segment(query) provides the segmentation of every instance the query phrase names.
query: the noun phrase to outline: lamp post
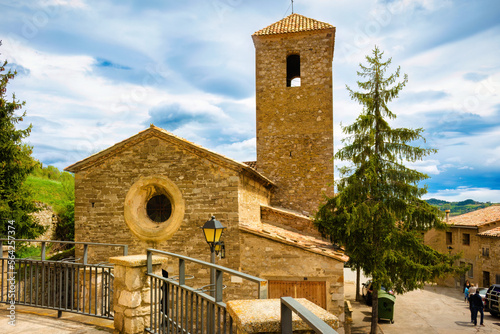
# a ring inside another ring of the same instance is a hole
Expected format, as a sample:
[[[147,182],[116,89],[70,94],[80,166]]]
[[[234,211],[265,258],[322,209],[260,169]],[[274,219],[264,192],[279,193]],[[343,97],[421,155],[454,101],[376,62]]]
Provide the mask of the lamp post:
[[[222,234],[225,228],[219,221],[215,219],[215,216],[212,216],[211,219],[206,222],[202,228],[206,241],[210,247],[211,255],[211,263],[215,264],[215,257],[220,251],[222,256],[225,249],[224,244],[220,239]],[[215,306],[216,305],[212,304],[208,311],[208,316],[210,320],[210,328],[209,333],[215,333]],[[215,280],[215,275],[216,273],[214,268],[210,268],[210,288],[212,291],[211,295],[215,298],[216,297]]]
[[[212,216],[211,219],[206,222],[202,228],[206,241],[210,247],[211,255],[211,263],[215,264],[215,257],[220,251],[222,256],[225,252],[225,248],[224,244],[220,239],[224,229],[226,228],[219,221],[215,219],[215,216]],[[212,287],[215,282],[215,270],[211,267],[210,283]]]

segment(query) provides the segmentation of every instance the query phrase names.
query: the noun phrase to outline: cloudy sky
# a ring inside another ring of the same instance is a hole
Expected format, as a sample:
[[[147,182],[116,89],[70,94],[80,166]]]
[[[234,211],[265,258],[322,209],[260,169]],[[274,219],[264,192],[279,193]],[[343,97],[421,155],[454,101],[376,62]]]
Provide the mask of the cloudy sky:
[[[145,129],[152,123],[198,144],[240,161],[255,160],[255,53],[250,34],[291,14],[290,0],[144,0],[0,0],[0,60],[7,59],[20,75],[9,85],[9,92],[26,101],[27,117],[21,126],[34,125],[29,141],[34,148],[34,156],[43,163],[63,168]],[[440,151],[413,166],[429,174],[427,198],[432,197],[448,200],[463,200],[469,198],[500,203],[500,1],[494,0],[294,0],[294,12],[337,26],[334,62],[334,110],[336,151],[341,147],[342,132],[340,126],[352,123],[361,110],[360,106],[349,98],[345,86],[356,87],[358,65],[376,44],[409,76],[409,83],[390,109],[399,116],[392,126],[424,127],[428,145]]]

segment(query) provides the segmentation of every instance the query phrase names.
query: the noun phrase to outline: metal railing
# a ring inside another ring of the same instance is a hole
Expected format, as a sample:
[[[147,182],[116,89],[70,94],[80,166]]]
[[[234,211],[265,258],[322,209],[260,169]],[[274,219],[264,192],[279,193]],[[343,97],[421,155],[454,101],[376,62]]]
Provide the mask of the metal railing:
[[[292,326],[292,312],[295,313],[311,327],[316,333],[321,334],[338,334],[335,330],[292,297],[281,297],[281,334],[292,334],[293,331]]]
[[[226,305],[223,301],[223,274],[227,273],[257,284],[257,298],[267,298],[267,280],[249,275],[224,267],[203,261],[172,253],[151,249],[147,249],[147,273],[151,281],[151,314],[149,328],[145,328],[148,333],[167,333],[200,334],[205,333],[212,334],[216,333],[220,334],[233,333],[233,321],[226,310]],[[215,282],[211,285],[196,288],[186,285],[186,262],[197,264],[215,270]],[[178,275],[170,278],[159,276],[153,273],[153,265],[152,258],[153,254],[171,257],[178,259]],[[211,291],[211,295],[206,293]]]
[[[102,318],[113,319],[112,305],[113,299],[113,266],[104,263],[94,264],[88,264],[88,246],[107,246],[123,248],[123,255],[127,255],[128,245],[61,241],[42,241],[22,239],[0,239],[1,270],[0,275],[0,303],[13,303],[21,305],[57,310],[60,317],[63,312],[69,312],[93,316]],[[46,243],[54,243],[83,245],[83,258],[80,264],[77,259],[55,261],[46,260]],[[14,249],[11,245],[16,242],[38,242],[42,244],[41,251],[41,259],[18,259],[11,255]],[[7,241],[10,254],[3,258],[3,244]]]

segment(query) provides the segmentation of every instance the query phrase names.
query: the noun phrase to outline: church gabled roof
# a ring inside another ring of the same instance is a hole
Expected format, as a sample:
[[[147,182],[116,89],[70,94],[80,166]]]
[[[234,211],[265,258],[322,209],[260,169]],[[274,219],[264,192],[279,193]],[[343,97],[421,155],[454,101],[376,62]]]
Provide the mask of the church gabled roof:
[[[234,160],[195,144],[151,124],[149,128],[110,147],[90,156],[67,167],[64,170],[69,172],[76,173],[101,163],[111,158],[126,149],[148,138],[155,137],[171,142],[184,148],[213,162],[241,172],[243,171],[261,181],[267,187],[272,187],[276,185],[273,182],[252,168],[245,164]]]
[[[253,36],[257,36],[270,35],[291,33],[304,32],[318,30],[331,29],[335,29],[335,27],[327,23],[316,20],[294,13],[277,22],[274,23],[254,33]]]

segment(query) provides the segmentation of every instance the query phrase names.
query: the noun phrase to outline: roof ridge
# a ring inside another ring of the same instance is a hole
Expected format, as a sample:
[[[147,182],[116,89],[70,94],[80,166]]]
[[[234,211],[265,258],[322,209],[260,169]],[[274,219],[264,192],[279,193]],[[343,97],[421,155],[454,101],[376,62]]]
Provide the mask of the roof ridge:
[[[64,170],[72,172],[76,172],[87,166],[91,166],[109,158],[113,156],[116,152],[122,148],[127,147],[127,143],[133,145],[135,140],[139,140],[143,136],[147,136],[149,132],[154,136],[154,130],[165,136],[167,136],[193,149],[207,153],[216,158],[220,161],[238,166],[241,170],[245,170],[259,177],[269,185],[274,186],[274,182],[269,179],[254,169],[243,163],[206,148],[174,134],[166,130],[151,124],[149,128],[141,131],[136,134],[121,141],[105,149],[79,161],[65,168]]]
[[[266,27],[255,32],[252,36],[258,36],[280,34],[301,32],[318,30],[331,29],[335,29],[335,27],[328,23],[309,18],[305,16],[295,13],[294,13]]]

